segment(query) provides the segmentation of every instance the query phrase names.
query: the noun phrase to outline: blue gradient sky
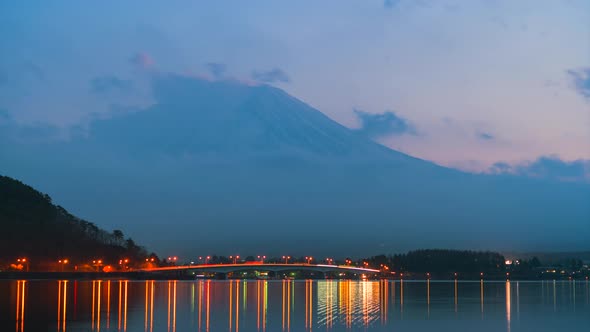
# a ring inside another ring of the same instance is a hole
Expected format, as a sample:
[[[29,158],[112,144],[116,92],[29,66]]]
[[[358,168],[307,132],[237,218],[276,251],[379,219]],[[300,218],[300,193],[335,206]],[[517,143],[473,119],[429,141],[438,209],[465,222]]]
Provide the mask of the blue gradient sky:
[[[97,2],[25,1],[0,4],[0,109],[21,124],[49,124],[61,127],[84,125],[93,118],[109,116],[116,108],[146,106],[153,102],[149,76],[155,72],[169,72],[218,79],[231,78],[250,83],[263,82],[278,86],[348,127],[377,128],[378,132],[368,134],[385,145],[440,164],[471,170],[484,170],[499,161],[518,163],[553,154],[566,161],[590,158],[590,49],[589,42],[590,2],[584,0],[542,1],[430,1],[426,0],[358,1],[316,1],[103,1]]]

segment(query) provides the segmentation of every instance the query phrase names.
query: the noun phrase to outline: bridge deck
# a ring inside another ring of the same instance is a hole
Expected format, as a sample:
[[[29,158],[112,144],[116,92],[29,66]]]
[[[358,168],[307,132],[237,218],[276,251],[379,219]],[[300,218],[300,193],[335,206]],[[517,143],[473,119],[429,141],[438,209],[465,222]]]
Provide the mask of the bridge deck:
[[[265,263],[253,262],[251,263],[229,264],[212,264],[190,265],[173,266],[153,268],[140,269],[136,271],[148,272],[167,271],[177,271],[190,270],[208,272],[217,272],[226,273],[240,271],[269,271],[304,270],[323,272],[335,271],[355,273],[379,273],[380,270],[342,265],[313,264],[297,263],[283,264],[285,263]]]

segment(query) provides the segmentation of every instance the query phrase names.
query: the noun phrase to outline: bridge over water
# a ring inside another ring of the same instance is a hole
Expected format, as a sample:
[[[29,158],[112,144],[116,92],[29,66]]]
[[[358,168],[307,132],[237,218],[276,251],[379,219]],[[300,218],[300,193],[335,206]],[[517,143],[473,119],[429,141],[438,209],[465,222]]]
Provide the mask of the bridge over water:
[[[268,272],[303,271],[319,272],[323,273],[330,272],[343,272],[357,274],[369,274],[380,273],[380,270],[344,265],[312,264],[298,263],[271,263],[249,262],[251,263],[229,264],[215,264],[193,265],[186,265],[139,269],[135,271],[148,272],[171,272],[176,271],[181,272],[191,272],[216,273],[225,274],[235,272],[245,272],[249,271]]]

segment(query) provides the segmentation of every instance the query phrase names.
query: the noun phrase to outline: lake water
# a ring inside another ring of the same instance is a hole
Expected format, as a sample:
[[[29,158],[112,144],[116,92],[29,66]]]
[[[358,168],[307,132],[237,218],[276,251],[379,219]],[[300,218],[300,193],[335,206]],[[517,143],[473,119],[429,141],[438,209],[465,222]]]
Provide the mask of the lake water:
[[[287,281],[218,281],[208,280],[186,281],[127,281],[123,280],[81,281],[0,281],[0,331],[240,331],[479,331],[590,331],[590,294],[588,281],[501,282],[409,281]]]

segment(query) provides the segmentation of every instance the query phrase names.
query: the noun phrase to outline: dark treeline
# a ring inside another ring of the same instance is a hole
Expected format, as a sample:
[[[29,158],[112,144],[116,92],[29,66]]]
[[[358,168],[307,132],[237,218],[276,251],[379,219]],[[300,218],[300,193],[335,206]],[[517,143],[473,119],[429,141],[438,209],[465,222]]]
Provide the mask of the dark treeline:
[[[90,262],[94,259],[100,259],[107,263],[115,263],[123,257],[135,262],[144,261],[148,256],[146,250],[138,245],[130,238],[126,238],[121,230],[108,232],[89,222],[76,217],[71,214],[62,207],[53,204],[49,196],[41,193],[31,187],[9,177],[0,176],[0,224],[2,228],[0,235],[1,264],[10,264],[20,257],[26,257],[31,268],[53,263],[57,260],[66,258],[73,264]]]
[[[458,273],[500,273],[505,271],[505,257],[498,253],[487,251],[467,251],[436,249],[413,250],[405,254],[385,255],[374,256],[367,259],[371,266],[379,266],[383,264],[388,266],[396,271],[402,272],[425,273],[447,274]]]
[[[356,262],[359,266],[366,262],[369,267],[379,268],[386,265],[393,272],[421,275],[429,274],[434,277],[448,278],[456,273],[458,277],[474,277],[480,275],[496,277],[505,276],[520,278],[578,278],[590,275],[590,271],[579,258],[565,259],[558,263],[544,264],[536,256],[528,259],[512,259],[508,260],[500,253],[488,251],[468,251],[437,249],[423,249],[408,252],[404,254],[386,255],[378,255]]]

